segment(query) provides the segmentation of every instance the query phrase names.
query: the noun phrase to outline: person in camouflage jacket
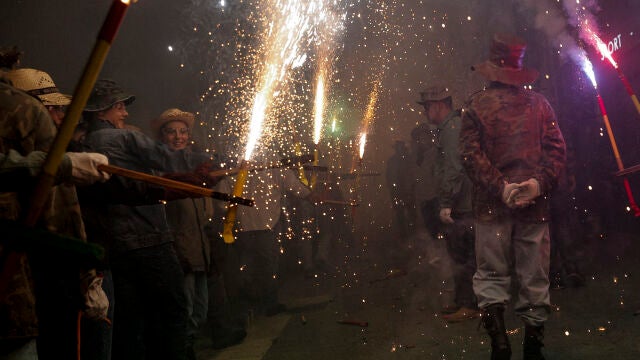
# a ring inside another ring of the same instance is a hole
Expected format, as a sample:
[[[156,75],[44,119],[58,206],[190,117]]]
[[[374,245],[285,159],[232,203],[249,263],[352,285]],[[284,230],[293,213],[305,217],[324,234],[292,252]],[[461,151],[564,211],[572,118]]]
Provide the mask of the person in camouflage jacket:
[[[6,73],[0,70],[0,155],[0,177],[3,185],[0,191],[0,218],[12,221],[19,221],[27,209],[25,205],[29,192],[35,183],[34,179],[39,173],[56,133],[55,126],[46,109],[38,100],[11,85]],[[4,238],[0,245],[0,268],[2,272],[2,283],[0,287],[0,355],[19,353],[23,355],[35,352],[34,340],[37,335],[39,352],[42,344],[53,338],[47,333],[42,331],[42,325],[51,319],[42,319],[44,306],[48,303],[45,289],[55,287],[59,282],[50,281],[55,275],[57,280],[61,278],[56,274],[48,278],[43,273],[51,271],[33,271],[36,278],[35,289],[32,277],[32,266],[41,267],[43,263],[39,260],[46,258],[50,255],[32,251],[28,257],[21,251],[25,244],[15,244],[16,239]],[[106,164],[106,157],[96,154],[76,154],[66,153],[56,175],[56,184],[67,183],[88,183],[100,180],[107,180],[96,169],[97,164],[93,160]],[[51,192],[37,225],[50,231],[63,234],[56,225],[59,210],[54,199],[57,193],[54,187]],[[83,159],[92,162],[86,170],[94,171],[91,177],[78,177],[79,163]],[[18,254],[18,266],[10,269],[6,261],[12,252]],[[79,269],[75,268],[76,286],[79,281]],[[62,324],[57,324],[57,333],[63,333]],[[54,289],[56,295],[62,294],[62,288]],[[73,295],[79,295],[81,289],[77,286]],[[68,334],[73,342],[75,330]],[[76,312],[79,308],[77,301],[73,305]],[[59,348],[60,344],[56,345],[51,341],[53,347]],[[68,346],[74,348],[74,343]]]
[[[549,196],[565,163],[565,144],[553,110],[543,95],[523,87],[537,79],[538,72],[521,66],[526,45],[522,39],[507,35],[495,35],[491,51],[491,60],[472,67],[492,82],[486,89],[473,95],[463,115],[460,142],[462,163],[474,184],[474,204],[477,270],[474,276],[474,290],[483,313],[483,323],[492,339],[492,359],[510,359],[511,351],[504,325],[503,313],[506,304],[510,301],[511,275],[511,264],[515,264],[515,273],[518,278],[519,290],[514,306],[516,313],[525,325],[524,359],[544,359],[541,351],[544,324],[550,311],[549,288]]]

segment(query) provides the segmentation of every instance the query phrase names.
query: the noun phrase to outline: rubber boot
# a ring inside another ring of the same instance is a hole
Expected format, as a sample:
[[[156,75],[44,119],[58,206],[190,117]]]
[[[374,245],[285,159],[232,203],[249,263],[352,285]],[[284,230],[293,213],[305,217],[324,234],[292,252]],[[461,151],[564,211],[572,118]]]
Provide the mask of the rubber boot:
[[[504,322],[504,305],[490,305],[490,306],[482,310],[482,322],[484,327],[491,338],[491,348],[492,346],[491,360],[511,360],[511,349]]]
[[[540,349],[544,346],[543,342],[544,332],[544,326],[537,326],[525,325],[525,332],[523,346],[523,360],[543,360],[545,359]]]

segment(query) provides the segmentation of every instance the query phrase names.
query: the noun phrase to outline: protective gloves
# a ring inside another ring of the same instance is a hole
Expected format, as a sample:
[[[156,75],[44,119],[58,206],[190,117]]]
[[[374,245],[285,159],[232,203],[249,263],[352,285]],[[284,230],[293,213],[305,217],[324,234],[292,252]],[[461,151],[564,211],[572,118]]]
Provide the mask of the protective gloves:
[[[83,302],[83,310],[86,317],[93,320],[97,320],[106,319],[109,305],[109,301],[106,294],[102,288],[103,278],[102,276],[97,274],[95,270],[91,270],[85,271],[80,274],[80,290]]]
[[[512,183],[508,183],[505,181],[501,197],[502,201],[510,208],[514,208],[516,207],[515,202],[515,197],[520,191],[519,187],[517,186],[520,184]]]
[[[209,187],[213,186],[219,182],[224,176],[216,177],[211,177],[209,173],[217,168],[214,163],[209,161],[210,162],[203,162],[197,166],[194,172],[200,176],[203,180]]]
[[[450,208],[444,208],[440,209],[439,217],[441,221],[442,222],[446,224],[453,224],[454,222],[453,218],[451,216],[452,209]]]
[[[518,184],[517,184],[519,192],[514,196],[514,202],[516,207],[524,207],[534,203],[534,199],[541,195],[540,186],[538,181],[534,177],[527,180]]]
[[[97,153],[80,153],[68,152],[64,155],[70,160],[72,169],[71,174],[71,182],[76,185],[88,185],[97,182],[104,182],[108,180],[111,175],[97,169],[98,165],[108,165],[108,158],[104,155]]]

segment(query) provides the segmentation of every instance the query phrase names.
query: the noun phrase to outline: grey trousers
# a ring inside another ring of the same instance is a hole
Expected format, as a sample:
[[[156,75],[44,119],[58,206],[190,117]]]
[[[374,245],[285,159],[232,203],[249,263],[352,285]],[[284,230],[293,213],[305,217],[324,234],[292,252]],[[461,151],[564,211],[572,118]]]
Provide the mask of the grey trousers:
[[[203,271],[199,271],[195,272],[185,273],[184,280],[186,304],[188,316],[187,325],[187,339],[190,341],[194,339],[198,332],[200,326],[204,323],[207,318],[208,302],[207,274]]]
[[[473,279],[473,287],[478,300],[479,307],[484,308],[493,304],[505,304],[511,301],[510,290],[511,286],[512,266],[515,270],[519,286],[517,297],[514,306],[516,314],[526,325],[541,326],[547,319],[550,312],[549,280],[548,276],[550,247],[549,228],[548,223],[526,223],[508,219],[489,223],[476,221],[475,225],[476,237],[476,253],[477,269]]]

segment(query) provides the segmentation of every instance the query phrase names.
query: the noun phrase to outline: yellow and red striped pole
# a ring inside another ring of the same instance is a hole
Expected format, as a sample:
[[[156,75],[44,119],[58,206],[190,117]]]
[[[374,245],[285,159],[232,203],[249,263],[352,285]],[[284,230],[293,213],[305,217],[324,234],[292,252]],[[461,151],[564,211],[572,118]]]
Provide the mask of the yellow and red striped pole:
[[[588,27],[587,26],[587,31],[595,43],[595,47],[596,47],[603,57],[607,59],[617,72],[619,78],[622,82],[634,105],[639,115],[640,113],[640,103],[629,82],[622,72],[618,64],[615,60],[605,44],[595,32]]]
[[[67,147],[72,137],[91,92],[104,63],[107,55],[131,1],[127,0],[114,0],[100,31],[95,45],[74,92],[72,100],[65,117],[60,127],[45,161],[42,172],[32,195],[29,211],[23,223],[31,226],[35,224],[41,213],[50,190],[54,183],[55,175],[62,160]]]
[[[614,155],[615,160],[619,171],[623,171],[624,167],[617,145],[609,120],[607,112],[600,94],[596,88],[596,94],[599,106],[605,125]],[[629,182],[627,177],[623,177],[626,194],[628,198],[630,208],[634,211],[634,216],[640,217],[640,209],[635,201]]]
[[[619,67],[615,65],[615,68],[618,74],[618,76],[622,82],[635,107],[639,115],[640,115],[640,103],[636,95],[629,82],[621,71]]]

